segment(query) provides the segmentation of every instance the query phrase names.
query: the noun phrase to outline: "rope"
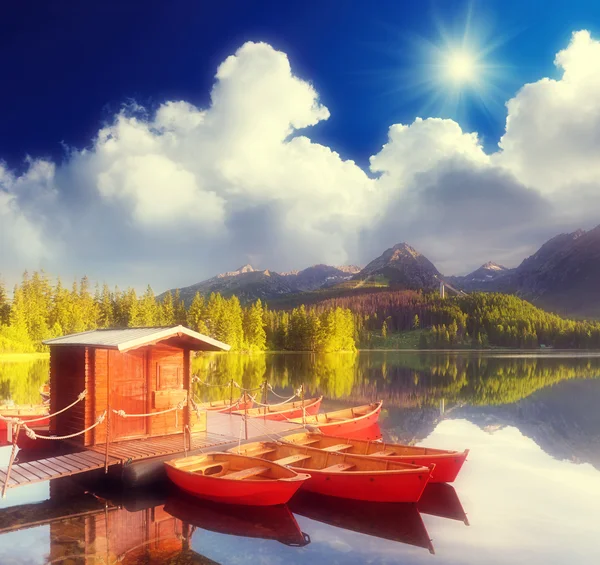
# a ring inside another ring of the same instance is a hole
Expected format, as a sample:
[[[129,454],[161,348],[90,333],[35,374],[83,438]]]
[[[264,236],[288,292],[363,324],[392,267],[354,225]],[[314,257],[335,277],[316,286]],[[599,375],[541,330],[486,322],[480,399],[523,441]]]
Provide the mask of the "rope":
[[[221,412],[225,412],[229,410],[232,410],[241,403],[242,400],[244,395],[241,395],[235,403],[231,405],[224,408],[215,410],[211,409],[210,410],[211,412],[215,412],[219,413]],[[196,410],[197,412],[202,409],[201,408],[197,406],[195,402],[191,399],[192,403],[196,406]],[[198,395],[195,395],[197,400],[201,400],[196,396]],[[248,396],[249,398],[253,398],[249,395]],[[207,411],[206,407],[204,410]]]
[[[124,418],[137,417],[147,417],[164,414],[176,410],[182,410],[187,402],[187,400],[182,401],[174,407],[157,412],[140,414],[129,414],[122,410],[117,410],[113,409],[112,411],[117,415]]]
[[[284,397],[276,393],[271,385],[272,384],[267,384],[268,388],[269,391],[275,396],[281,399],[285,398]],[[294,396],[298,396],[299,390],[297,390],[294,395]]]
[[[52,440],[63,440],[72,438],[78,436],[87,432],[91,430],[103,422],[107,414],[106,409],[97,419],[95,423],[87,428],[79,432],[72,434],[64,436],[51,436],[39,435],[31,429],[24,423],[22,425],[25,430],[27,437],[33,440],[39,439]]]
[[[32,423],[51,418],[56,416],[64,412],[74,406],[85,398],[87,394],[87,390],[85,388],[78,396],[76,400],[69,405],[62,409],[52,414],[40,416],[41,417],[31,419],[27,419],[25,422]],[[7,422],[17,423],[18,422],[24,422],[18,418],[14,418],[6,417],[0,415],[0,419]]]
[[[274,404],[264,404],[257,401],[256,398],[249,395],[253,402],[259,406],[264,407],[273,407],[280,406],[284,404],[288,403],[294,399],[297,395],[297,393],[295,393],[295,394],[286,400],[282,402]]]

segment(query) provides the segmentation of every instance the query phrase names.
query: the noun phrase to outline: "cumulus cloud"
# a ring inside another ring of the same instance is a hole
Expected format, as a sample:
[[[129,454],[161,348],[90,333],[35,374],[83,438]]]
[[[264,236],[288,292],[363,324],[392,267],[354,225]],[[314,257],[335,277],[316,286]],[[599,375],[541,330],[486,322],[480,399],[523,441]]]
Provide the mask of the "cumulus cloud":
[[[61,165],[30,158],[26,172],[19,176],[0,165],[0,209],[3,273],[8,279],[24,267],[45,266],[56,274],[84,273],[121,284],[153,284],[157,290],[192,283],[251,260],[261,267],[284,271],[318,262],[365,262],[397,241],[407,240],[433,259],[444,273],[463,271],[489,259],[514,263],[559,228],[570,229],[593,220],[589,203],[598,201],[600,126],[600,44],[586,32],[578,32],[554,60],[563,73],[559,80],[546,79],[524,86],[508,104],[507,127],[496,153],[486,154],[476,132],[465,132],[455,121],[432,118],[390,126],[387,144],[371,157],[369,172],[310,138],[310,127],[330,117],[312,84],[294,75],[286,55],[263,43],[246,43],[218,67],[208,108],[198,108],[185,101],[167,101],[151,113],[136,105],[126,107],[99,131],[87,149],[73,149]]]

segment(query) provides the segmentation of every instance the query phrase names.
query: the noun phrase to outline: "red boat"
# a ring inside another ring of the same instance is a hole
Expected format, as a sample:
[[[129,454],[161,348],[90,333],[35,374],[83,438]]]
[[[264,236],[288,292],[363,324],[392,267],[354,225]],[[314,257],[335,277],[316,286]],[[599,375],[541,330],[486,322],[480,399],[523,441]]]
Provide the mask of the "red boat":
[[[6,418],[10,418],[19,419],[25,422],[35,420],[35,427],[49,425],[48,411],[48,407],[43,405],[0,405],[0,415]],[[6,445],[12,443],[12,435],[10,432],[8,424],[5,420],[0,419],[0,445]]]
[[[434,465],[429,467],[406,464],[372,458],[325,451],[309,447],[277,442],[257,442],[243,445],[229,451],[252,457],[259,457],[267,461],[288,466],[296,472],[309,472],[311,477],[302,485],[304,490],[335,497],[380,502],[417,502],[430,478]]]
[[[200,403],[196,404],[199,409],[210,411],[218,411],[224,413],[228,413],[239,410],[243,411],[246,409],[251,409],[254,403],[247,393],[243,398],[234,399],[233,404],[231,403],[230,399]]]
[[[397,444],[367,441],[362,439],[328,437],[321,433],[299,433],[283,437],[282,441],[329,451],[340,452],[362,456],[375,457],[387,460],[427,466],[431,464],[436,464],[430,482],[437,483],[453,482],[456,478],[466,459],[469,450],[459,452]]]
[[[296,418],[302,422],[303,411],[307,416],[317,414],[323,397],[316,398],[311,398],[300,401],[264,406],[251,409],[246,412],[243,410],[235,410],[231,413],[240,415],[247,414],[247,416],[253,418],[262,417],[269,420],[278,421],[290,420]]]
[[[463,522],[466,526],[470,526],[467,515],[454,488],[450,484],[434,483],[427,484],[427,486],[418,504],[418,510],[422,513],[428,514],[440,517]]]
[[[301,490],[290,502],[292,512],[329,525],[358,533],[427,549],[431,554],[435,553],[430,537],[415,504],[358,501],[325,496]]]
[[[164,510],[181,521],[206,530],[229,535],[253,538],[275,540],[283,544],[296,547],[304,546],[311,542],[308,535],[302,532],[296,520],[287,505],[282,505],[263,507],[240,506],[231,504],[220,504],[205,500],[201,501],[188,496],[181,491],[168,495]]]
[[[310,476],[271,462],[229,453],[209,453],[165,462],[166,471],[170,480],[183,490],[195,496],[222,503],[255,506],[268,506],[286,503]]]
[[[303,424],[313,427],[317,427],[321,433],[329,436],[340,437],[346,437],[360,436],[364,429],[370,428],[377,422],[381,411],[382,401],[376,403],[329,412],[308,417],[303,420],[299,418],[293,420],[294,423]]]

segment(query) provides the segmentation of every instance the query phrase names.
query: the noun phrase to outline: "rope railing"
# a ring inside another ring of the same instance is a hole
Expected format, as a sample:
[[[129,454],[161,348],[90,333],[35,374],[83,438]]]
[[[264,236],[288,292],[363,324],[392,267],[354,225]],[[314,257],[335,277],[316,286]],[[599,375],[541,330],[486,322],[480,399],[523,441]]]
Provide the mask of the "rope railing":
[[[113,409],[112,412],[117,415],[124,418],[149,417],[164,414],[172,411],[179,410],[183,409],[187,403],[187,398],[179,403],[175,406],[161,411],[149,413],[143,413],[129,414],[121,409],[119,410]]]
[[[282,402],[269,404],[265,404],[260,402],[255,399],[257,398],[250,395],[249,396],[253,401],[256,404],[261,407],[276,407],[291,402],[295,397],[299,396],[297,391],[292,396]]]
[[[85,429],[75,433],[69,435],[61,436],[47,436],[38,434],[30,428],[24,422],[22,425],[23,428],[27,437],[33,440],[41,439],[46,440],[64,440],[73,438],[83,434],[93,429],[99,425],[104,422],[107,413],[106,409],[102,414],[99,415],[94,424]]]
[[[38,417],[25,420],[29,424],[52,418],[66,411],[74,406],[81,401],[86,398],[87,394],[87,390],[85,388],[78,396],[76,400],[69,405],[54,413]],[[5,417],[0,414],[0,420],[6,421],[8,423],[23,423],[24,421],[19,418]]]

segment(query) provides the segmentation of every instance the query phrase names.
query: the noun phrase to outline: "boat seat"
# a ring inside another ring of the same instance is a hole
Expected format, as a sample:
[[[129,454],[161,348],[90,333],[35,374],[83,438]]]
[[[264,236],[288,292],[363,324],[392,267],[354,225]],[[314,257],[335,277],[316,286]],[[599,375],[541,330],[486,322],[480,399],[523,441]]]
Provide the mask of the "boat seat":
[[[262,474],[270,470],[270,468],[265,466],[257,466],[230,473],[226,475],[227,479],[241,480],[257,476]]]
[[[297,463],[311,458],[311,456],[309,455],[297,454],[299,455],[293,455],[272,461],[280,465],[289,465],[293,463]]]
[[[337,464],[321,469],[321,471],[330,472],[341,472],[349,470],[355,467],[356,466],[352,464],[342,463],[341,464]]]
[[[322,448],[321,447],[322,451],[335,452],[339,452],[344,451],[351,448],[353,444],[337,444],[335,445],[334,445]]]
[[[248,456],[255,457],[259,458],[265,455],[275,452],[276,450],[272,448],[266,448],[255,451],[252,451],[247,454]]]
[[[392,450],[383,450],[381,451],[374,452],[369,454],[369,456],[377,457],[381,457],[392,456],[396,453]]]

